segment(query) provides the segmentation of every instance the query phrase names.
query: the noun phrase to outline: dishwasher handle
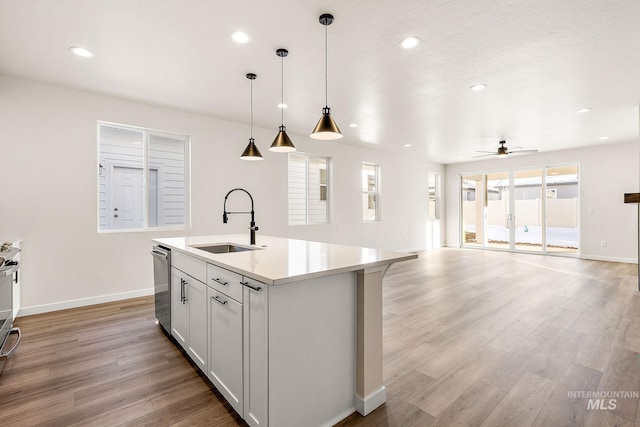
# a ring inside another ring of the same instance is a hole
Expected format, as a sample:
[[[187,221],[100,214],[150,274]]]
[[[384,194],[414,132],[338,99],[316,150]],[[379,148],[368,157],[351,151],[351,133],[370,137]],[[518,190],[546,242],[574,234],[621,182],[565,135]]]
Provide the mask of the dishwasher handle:
[[[151,253],[153,256],[160,257],[167,259],[168,259],[170,253],[158,247],[154,247]]]

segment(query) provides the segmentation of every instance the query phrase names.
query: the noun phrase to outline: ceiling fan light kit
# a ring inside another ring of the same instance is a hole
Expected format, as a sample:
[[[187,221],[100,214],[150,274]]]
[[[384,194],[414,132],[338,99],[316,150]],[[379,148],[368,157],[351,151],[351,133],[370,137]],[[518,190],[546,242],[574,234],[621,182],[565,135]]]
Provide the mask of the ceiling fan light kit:
[[[498,157],[505,158],[509,153],[507,146],[506,148],[505,145],[506,141],[500,141],[500,145],[497,153]]]

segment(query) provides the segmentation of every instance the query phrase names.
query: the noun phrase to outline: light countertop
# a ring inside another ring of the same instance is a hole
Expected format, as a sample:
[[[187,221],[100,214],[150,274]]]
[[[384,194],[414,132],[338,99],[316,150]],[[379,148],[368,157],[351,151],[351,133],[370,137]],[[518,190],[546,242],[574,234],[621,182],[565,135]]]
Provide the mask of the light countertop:
[[[207,262],[271,285],[290,283],[317,277],[382,266],[393,263],[418,258],[417,254],[397,252],[343,245],[258,235],[256,237],[256,250],[221,254],[214,254],[192,247],[228,243],[251,247],[248,234],[181,237],[153,239],[153,242],[195,257]]]

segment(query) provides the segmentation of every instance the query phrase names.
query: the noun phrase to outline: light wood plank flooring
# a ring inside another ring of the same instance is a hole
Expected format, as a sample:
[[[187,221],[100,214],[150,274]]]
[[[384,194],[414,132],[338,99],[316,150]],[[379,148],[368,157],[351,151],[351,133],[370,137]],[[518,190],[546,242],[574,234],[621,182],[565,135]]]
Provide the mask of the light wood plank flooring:
[[[601,391],[640,392],[640,294],[636,293],[636,265],[588,261],[578,259],[474,250],[444,249],[420,253],[420,259],[392,265],[384,280],[384,371],[388,402],[365,418],[355,413],[338,426],[638,426],[640,398],[617,398],[615,409],[588,409],[588,399],[570,397],[568,393]],[[245,425],[215,389],[154,324],[153,298],[138,299],[20,318],[15,323],[23,329],[24,338],[17,352],[9,359],[0,378],[0,424],[16,426],[121,425],[142,426],[196,425],[211,426]]]

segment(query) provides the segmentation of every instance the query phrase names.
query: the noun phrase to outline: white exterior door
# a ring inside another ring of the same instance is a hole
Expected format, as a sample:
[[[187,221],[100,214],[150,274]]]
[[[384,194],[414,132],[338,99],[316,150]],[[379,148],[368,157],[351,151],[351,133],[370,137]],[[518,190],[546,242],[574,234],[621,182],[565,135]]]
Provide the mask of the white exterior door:
[[[144,195],[143,178],[143,169],[126,167],[115,166],[113,170],[113,186],[111,210],[113,229],[129,229],[144,228],[143,196]]]

